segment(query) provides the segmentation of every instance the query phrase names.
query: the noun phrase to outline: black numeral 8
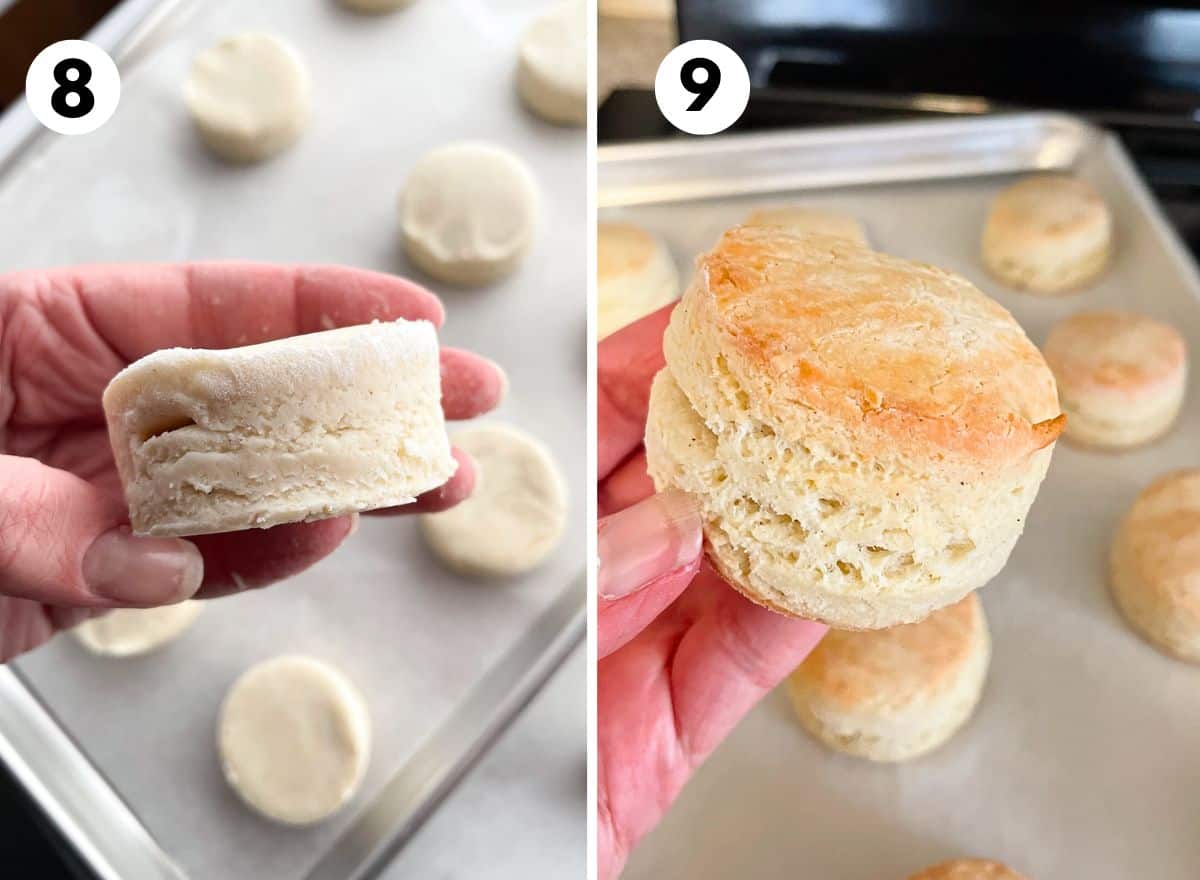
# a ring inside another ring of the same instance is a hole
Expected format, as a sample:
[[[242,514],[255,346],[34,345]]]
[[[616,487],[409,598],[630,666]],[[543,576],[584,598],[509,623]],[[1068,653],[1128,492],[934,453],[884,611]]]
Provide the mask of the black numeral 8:
[[[712,60],[705,58],[696,58],[688,61],[681,68],[681,82],[685,90],[698,96],[686,109],[690,111],[700,110],[704,108],[719,88],[721,80],[721,74],[719,66]],[[698,69],[707,72],[707,77],[703,82],[699,82],[694,78]]]
[[[92,92],[86,88],[92,77],[92,68],[85,61],[75,58],[62,59],[53,69],[53,78],[60,86],[51,93],[51,106],[56,113],[64,118],[75,119],[86,116],[95,107],[95,98]],[[67,97],[70,93],[78,96],[78,102],[73,107],[67,103]],[[67,72],[75,70],[78,76],[73,80],[68,79]]]

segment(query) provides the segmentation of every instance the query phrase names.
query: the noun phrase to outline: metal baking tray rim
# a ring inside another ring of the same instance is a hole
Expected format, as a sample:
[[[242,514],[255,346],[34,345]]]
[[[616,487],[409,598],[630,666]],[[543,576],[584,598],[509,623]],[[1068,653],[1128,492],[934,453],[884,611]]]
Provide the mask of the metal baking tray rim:
[[[1088,147],[1107,135],[1082,118],[1055,112],[1030,113],[818,127],[760,133],[672,139],[598,147],[598,207],[603,208],[674,202],[776,191],[828,188],[994,175],[1033,170],[1060,170],[1070,167]]]

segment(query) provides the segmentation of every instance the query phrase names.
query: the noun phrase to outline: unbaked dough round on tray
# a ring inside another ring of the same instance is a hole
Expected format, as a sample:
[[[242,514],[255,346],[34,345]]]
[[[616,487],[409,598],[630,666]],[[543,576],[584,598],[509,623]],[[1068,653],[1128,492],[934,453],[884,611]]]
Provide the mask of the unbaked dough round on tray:
[[[201,601],[187,600],[179,603],[154,608],[136,609],[115,609],[80,623],[72,631],[78,641],[91,652],[102,656],[125,657],[142,655],[165,645],[183,634],[193,623],[204,607]]]
[[[452,439],[454,445],[468,453],[476,465],[476,484],[471,496],[447,511],[421,515],[422,532],[430,549],[450,568],[464,574],[481,577],[507,577],[527,572],[541,563],[558,544],[566,525],[566,489],[561,473],[549,450],[531,435],[505,424],[489,423],[457,433]]]
[[[311,89],[308,73],[298,53],[280,38],[270,34],[251,32],[228,37],[200,53],[193,63],[185,85],[186,102],[202,138],[211,150],[226,160],[237,162],[255,162],[280,153],[296,141],[306,126],[310,115]]]
[[[1013,317],[962,277],[930,266],[888,256],[831,236],[793,234],[787,229],[740,226],[726,233],[711,252],[703,255],[664,336],[665,367],[653,382],[645,439],[648,469],[658,489],[677,488],[696,497],[701,508],[708,556],[725,579],[752,600],[785,614],[823,621],[838,629],[878,629],[917,621],[984,585],[1005,565],[1046,471],[1063,422],[1052,373]]]
[[[587,121],[588,42],[587,5],[583,0],[567,0],[556,5],[529,25],[521,36],[518,49],[517,82],[518,92],[527,107],[543,119],[561,125],[584,126]]]
[[[990,641],[983,608],[975,593],[952,605],[934,612],[919,623],[866,632],[830,631],[788,680],[788,689],[795,712],[803,728],[828,747],[854,756],[882,762],[908,761],[928,753],[949,740],[970,718],[982,693],[990,658]]]
[[[367,708],[360,694],[341,673],[317,659],[300,655],[284,655],[259,663],[243,673],[231,687],[221,708],[218,730],[219,755],[226,780],[244,802],[263,816],[288,825],[308,825],[328,818],[352,798],[358,788],[369,760],[370,726]]]
[[[440,147],[425,154],[410,171],[400,198],[400,228],[407,255],[418,268],[438,280],[460,285],[484,285],[509,275],[517,268],[531,246],[538,215],[538,190],[533,176],[525,162],[507,150],[487,143],[461,142]]]

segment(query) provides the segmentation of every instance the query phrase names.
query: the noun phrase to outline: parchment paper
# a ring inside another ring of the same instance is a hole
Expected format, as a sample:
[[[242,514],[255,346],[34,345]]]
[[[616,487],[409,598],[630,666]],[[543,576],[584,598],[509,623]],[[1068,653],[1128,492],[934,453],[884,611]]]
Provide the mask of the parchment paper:
[[[0,269],[87,262],[234,258],[294,262],[340,262],[414,276],[442,294],[448,313],[442,341],[490,356],[508,371],[512,392],[494,417],[530,430],[551,446],[568,480],[572,500],[566,538],[548,563],[532,575],[507,583],[471,582],[446,573],[423,548],[411,519],[368,519],[340,551],[308,572],[276,588],[210,603],[192,631],[157,655],[126,661],[97,660],[64,637],[18,662],[20,671],[170,854],[194,878],[299,877],[525,627],[582,570],[585,544],[585,138],[582,130],[553,128],[526,113],[515,96],[512,73],[519,30],[547,4],[541,0],[421,2],[390,16],[354,16],[330,0],[195,3],[192,15],[173,25],[173,37],[124,73],[122,102],[112,120],[93,135],[75,138],[48,137],[0,188]],[[330,660],[362,689],[373,711],[374,751],[364,787],[354,805],[323,826],[297,831],[275,827],[244,810],[220,778],[213,741],[216,710],[227,687],[249,664],[289,650]],[[486,139],[508,146],[527,159],[542,187],[542,216],[532,253],[512,279],[485,289],[449,290],[409,269],[397,244],[396,197],[407,170],[425,150],[461,138]],[[181,99],[181,85],[194,52],[225,35],[254,28],[278,32],[299,48],[313,73],[314,113],[310,128],[292,151],[262,165],[237,169],[210,158],[197,141]],[[584,823],[584,798],[579,793],[577,822]]]
[[[1147,448],[1120,454],[1085,452],[1060,441],[1023,535],[1005,570],[981,592],[995,644],[988,682],[977,714],[944,748],[910,765],[877,765],[829,752],[794,724],[784,692],[775,692],[748,717],[695,776],[661,826],[635,851],[625,880],[752,878],[756,880],[900,880],[928,864],[971,855],[1003,860],[1035,880],[1193,880],[1200,875],[1200,739],[1200,670],[1166,658],[1129,631],[1108,597],[1106,560],[1110,534],[1140,489],[1165,470],[1200,465],[1200,399],[1194,382],[1179,423],[1166,438]],[[958,270],[1012,311],[1038,345],[1055,321],[1080,309],[1111,306],[1136,310],[1170,321],[1185,334],[1193,357],[1200,356],[1200,302],[1194,270],[1142,193],[1131,188],[1128,164],[1110,142],[1088,153],[1077,171],[1097,185],[1116,213],[1116,256],[1103,281],[1077,296],[1046,300],[1008,290],[985,274],[976,256],[988,201],[1010,178],[883,186],[647,207],[615,213],[665,235],[682,268],[753,207],[777,201],[841,209],[864,219],[875,248]]]

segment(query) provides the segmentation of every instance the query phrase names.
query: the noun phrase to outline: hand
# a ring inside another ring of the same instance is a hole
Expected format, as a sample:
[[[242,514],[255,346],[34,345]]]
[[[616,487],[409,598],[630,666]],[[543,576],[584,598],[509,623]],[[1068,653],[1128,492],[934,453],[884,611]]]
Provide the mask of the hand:
[[[600,591],[598,618],[598,851],[600,880],[617,877],[632,847],[657,824],[693,772],[750,709],[800,663],[825,634],[824,625],[784,617],[748,602],[702,563],[700,523],[696,509],[683,493],[669,492],[654,496],[642,445],[651,379],[663,365],[662,336],[673,306],[669,306],[602,341],[598,358],[598,431]]]
[[[114,373],[151,351],[168,346],[224,348],[378,319],[426,319],[439,326],[445,316],[438,298],[414,284],[388,275],[337,267],[287,267],[245,264],[88,267],[0,275],[0,556],[0,661],[9,659],[103,608],[152,606],[261,586],[297,573],[332,552],[355,527],[355,516],[186,539],[132,537],[101,409],[101,394]],[[504,377],[491,362],[468,352],[442,349],[443,410],[449,419],[470,418],[494,408],[504,393]],[[444,509],[470,494],[474,478],[470,460],[456,449],[459,469],[449,482],[394,513]]]

